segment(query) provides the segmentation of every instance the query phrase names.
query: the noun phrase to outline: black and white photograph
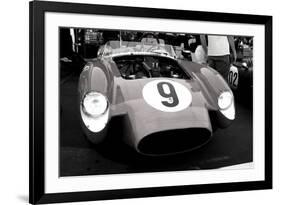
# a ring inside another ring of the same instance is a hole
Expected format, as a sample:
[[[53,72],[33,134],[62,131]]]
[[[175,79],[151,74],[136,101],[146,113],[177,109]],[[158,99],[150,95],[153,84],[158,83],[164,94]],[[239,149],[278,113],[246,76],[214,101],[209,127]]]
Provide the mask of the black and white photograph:
[[[280,90],[281,14],[278,1],[250,1],[238,0],[231,2],[216,0],[187,1],[183,0],[163,1],[123,0],[18,0],[14,1],[2,1],[1,10],[1,105],[1,195],[0,202],[4,205],[38,204],[95,205],[188,205],[234,205],[247,203],[258,204],[275,204],[281,200],[280,149],[281,94]]]
[[[161,196],[267,189],[272,188],[271,105],[271,24],[272,20],[270,16],[218,13],[164,9],[33,1],[30,5],[30,151],[30,203],[50,203]]]
[[[209,34],[205,33],[185,33],[153,31],[68,27],[59,27],[59,173],[61,177],[91,175],[152,172],[197,170],[216,169],[253,169],[253,71],[253,52],[255,48],[253,36]]]

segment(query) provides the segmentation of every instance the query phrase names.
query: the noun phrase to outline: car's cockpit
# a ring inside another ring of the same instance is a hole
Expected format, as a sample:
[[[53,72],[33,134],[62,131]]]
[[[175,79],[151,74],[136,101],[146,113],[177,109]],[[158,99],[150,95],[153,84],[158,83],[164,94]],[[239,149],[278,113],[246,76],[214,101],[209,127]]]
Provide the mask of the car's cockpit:
[[[183,70],[176,60],[169,58],[155,55],[132,55],[128,56],[120,56],[113,59],[117,66],[121,74],[124,79],[130,79],[151,78],[164,77],[168,78],[189,79],[189,77]]]

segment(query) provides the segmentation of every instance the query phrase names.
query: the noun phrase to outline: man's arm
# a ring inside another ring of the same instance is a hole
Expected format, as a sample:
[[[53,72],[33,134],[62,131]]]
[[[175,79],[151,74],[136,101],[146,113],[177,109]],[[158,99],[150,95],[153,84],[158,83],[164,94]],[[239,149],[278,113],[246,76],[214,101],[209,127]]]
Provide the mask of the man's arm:
[[[234,40],[233,36],[226,36],[228,37],[228,41],[233,54],[234,59],[234,63],[236,61],[237,57],[237,55],[235,47]]]
[[[200,35],[200,40],[203,48],[206,54],[208,53],[207,50],[207,44],[205,35]]]

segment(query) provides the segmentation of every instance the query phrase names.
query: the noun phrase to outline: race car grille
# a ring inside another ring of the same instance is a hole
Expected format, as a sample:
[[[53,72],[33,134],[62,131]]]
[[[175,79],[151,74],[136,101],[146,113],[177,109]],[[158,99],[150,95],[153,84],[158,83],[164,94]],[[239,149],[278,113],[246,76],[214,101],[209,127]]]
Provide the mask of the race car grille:
[[[211,133],[208,129],[204,128],[189,128],[187,129],[183,129],[163,131],[151,134],[146,136],[139,142],[138,147],[139,152],[145,155],[164,155],[175,154],[193,150],[200,147],[209,141],[210,137],[211,137]]]

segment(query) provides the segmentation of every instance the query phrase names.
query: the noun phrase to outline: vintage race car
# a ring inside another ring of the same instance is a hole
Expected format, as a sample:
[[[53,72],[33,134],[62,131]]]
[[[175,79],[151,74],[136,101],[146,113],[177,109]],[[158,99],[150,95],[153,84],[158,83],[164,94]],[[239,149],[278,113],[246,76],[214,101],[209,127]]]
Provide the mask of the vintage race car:
[[[207,143],[211,138],[216,128],[228,127],[235,118],[235,107],[234,98],[231,90],[220,74],[211,68],[185,60],[181,60],[174,57],[171,46],[154,44],[149,45],[138,42],[128,42],[110,41],[100,48],[97,58],[87,63],[80,75],[79,84],[79,106],[82,129],[90,141],[96,144],[103,142],[105,138],[114,136],[107,136],[110,122],[117,117],[122,122],[120,129],[124,130],[123,140],[140,154],[152,156],[175,154],[196,149]]]
[[[234,94],[237,98],[247,102],[250,104],[252,103],[253,91],[253,67],[252,50],[248,52],[250,53],[248,54],[244,54],[242,59],[241,57],[237,62],[236,62],[231,65],[228,75],[228,83],[231,89],[233,90]]]
[[[233,91],[238,91],[248,93],[252,91],[253,83],[253,69],[252,62],[246,61],[242,62],[235,62],[230,68],[228,76],[228,82]]]

